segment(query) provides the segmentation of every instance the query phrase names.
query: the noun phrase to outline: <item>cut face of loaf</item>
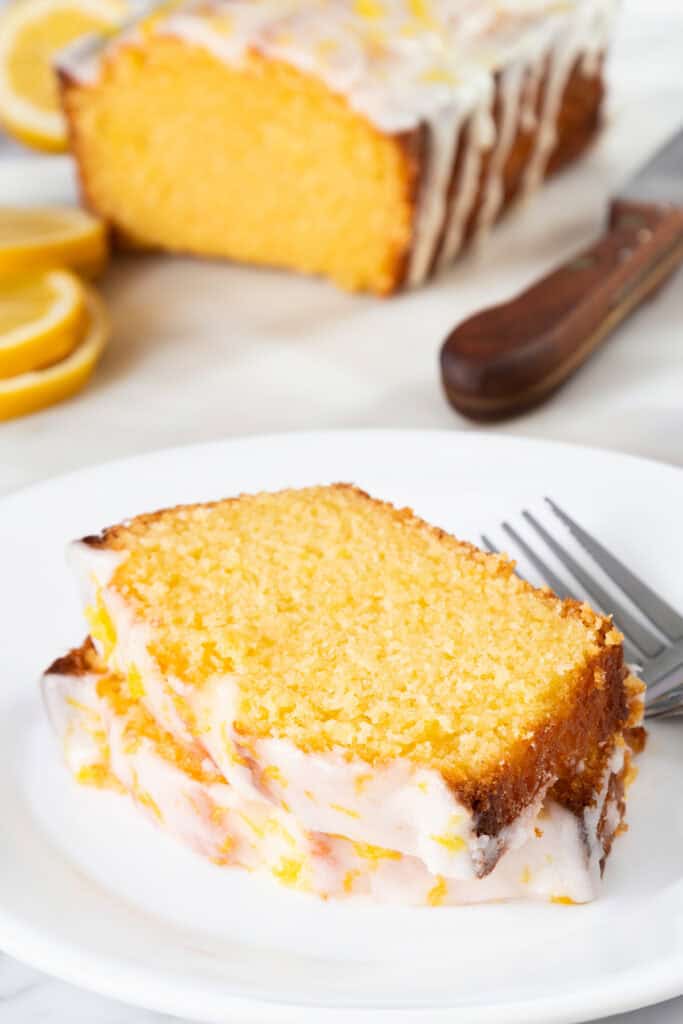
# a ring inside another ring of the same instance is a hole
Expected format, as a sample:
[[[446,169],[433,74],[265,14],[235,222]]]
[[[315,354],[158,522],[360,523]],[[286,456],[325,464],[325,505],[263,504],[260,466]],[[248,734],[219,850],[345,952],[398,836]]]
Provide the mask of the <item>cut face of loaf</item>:
[[[515,898],[583,902],[595,896],[598,862],[591,850],[602,851],[603,862],[623,816],[623,788],[631,753],[619,737],[609,758],[602,754],[599,786],[586,794],[585,807],[571,809],[556,800],[547,800],[523,843],[515,851],[507,851],[487,878],[462,881],[432,874],[419,860],[385,848],[318,833],[306,833],[294,817],[265,798],[249,799],[227,784],[209,758],[184,745],[159,727],[124,678],[108,671],[90,641],[54,663],[43,678],[43,690],[50,717],[68,766],[79,783],[128,793],[150,821],[218,865],[240,867],[274,877],[279,882],[319,896],[393,903],[437,905]],[[586,788],[585,780],[572,777],[566,786]]]
[[[480,0],[474,13],[442,0],[416,5],[405,0],[384,0],[364,16],[363,5],[303,3],[292,13],[273,0],[260,0],[258,19],[244,6],[213,0],[123,34],[94,55],[88,50],[61,62],[62,97],[86,203],[131,244],[323,274],[347,289],[387,294],[420,283],[453,260],[469,236],[485,232],[515,196],[530,192],[552,171],[579,156],[596,133],[603,90],[601,65],[614,4],[608,0],[540,4],[533,13],[526,4],[510,4],[504,17],[491,0]]]
[[[521,581],[504,558],[487,554],[347,485],[254,495],[205,505],[181,507],[141,517],[75,544],[72,555],[84,589],[90,630],[108,666],[124,676],[157,721],[181,742],[208,753],[224,777],[244,796],[267,799],[292,813],[307,830],[336,834],[416,856],[433,872],[462,879],[487,875],[504,851],[522,843],[551,785],[583,769],[587,793],[597,788],[601,753],[608,755],[632,712],[621,639],[609,620],[574,602],[564,602]]]

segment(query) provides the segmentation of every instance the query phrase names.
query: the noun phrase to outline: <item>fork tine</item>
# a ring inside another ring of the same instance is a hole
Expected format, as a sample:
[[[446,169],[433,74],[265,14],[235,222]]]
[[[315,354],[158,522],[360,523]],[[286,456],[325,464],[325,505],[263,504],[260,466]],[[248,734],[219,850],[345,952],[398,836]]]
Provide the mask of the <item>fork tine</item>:
[[[620,629],[642,653],[653,658],[664,649],[665,644],[648,629],[635,619],[633,615],[605,590],[552,536],[531,513],[525,510],[521,513],[527,521],[541,537],[562,564],[566,567],[604,611],[613,614],[616,623]]]
[[[667,647],[656,657],[648,660],[644,666],[641,675],[649,690],[661,681],[667,679],[683,662],[683,646],[680,642]]]
[[[650,703],[646,703],[645,713],[645,717],[649,719],[656,718],[667,718],[683,714],[683,684],[679,681],[677,684],[673,685],[670,691]]]
[[[647,663],[641,677],[646,684],[645,702],[649,704],[660,698],[669,694],[675,689],[683,685],[683,655],[678,647],[667,648],[662,657]]]
[[[552,510],[586,551],[613,581],[620,588],[654,625],[658,627],[670,640],[683,639],[683,617],[610,552],[549,498],[546,497],[546,501]]]
[[[647,721],[651,721],[657,719],[667,719],[682,715],[683,713],[683,706],[679,703],[674,703],[669,709],[669,707],[661,709],[646,709],[645,716],[644,716]]]
[[[518,546],[532,565],[538,570],[544,580],[557,595],[564,599],[576,599],[560,578],[556,576],[552,570],[529,546],[526,542],[508,523],[504,521],[502,528]]]
[[[664,711],[669,711],[675,706],[683,706],[683,685],[680,681],[673,685],[670,691],[647,703],[647,714],[658,714]]]

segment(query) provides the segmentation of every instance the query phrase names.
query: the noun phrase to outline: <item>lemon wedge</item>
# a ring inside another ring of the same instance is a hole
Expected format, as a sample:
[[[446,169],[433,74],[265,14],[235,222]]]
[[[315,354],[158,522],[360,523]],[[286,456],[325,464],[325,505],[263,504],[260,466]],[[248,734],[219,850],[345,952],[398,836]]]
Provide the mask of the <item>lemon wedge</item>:
[[[117,25],[126,13],[126,5],[120,0],[13,0],[0,16],[0,120],[11,134],[30,146],[47,151],[64,151],[67,147],[67,127],[59,103],[57,80],[52,68],[52,60],[55,54],[77,38],[90,33],[108,31]]]
[[[94,276],[102,270],[108,257],[107,230],[101,221],[76,208],[64,207],[13,208],[0,206],[0,275],[49,268],[67,267],[89,276]]]
[[[44,271],[37,274],[0,278],[0,380],[47,366],[67,357],[83,338],[87,321],[85,289],[76,276],[66,271]]]
[[[0,421],[34,412],[73,395],[84,387],[96,364],[108,338],[110,330],[108,318],[101,300],[88,289],[86,300],[89,318],[89,324],[83,341],[67,358],[47,368],[0,380]]]

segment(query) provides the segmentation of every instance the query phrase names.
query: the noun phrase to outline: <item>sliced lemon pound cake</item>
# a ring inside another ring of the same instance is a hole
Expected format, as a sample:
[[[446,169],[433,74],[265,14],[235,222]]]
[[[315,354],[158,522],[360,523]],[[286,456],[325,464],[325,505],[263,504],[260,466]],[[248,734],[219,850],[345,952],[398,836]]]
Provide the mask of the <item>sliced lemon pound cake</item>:
[[[145,717],[191,756],[210,765],[238,801],[262,805],[287,817],[292,833],[336,837],[418,861],[430,876],[460,883],[481,881],[544,828],[538,823],[552,811],[565,822],[556,832],[581,851],[581,884],[574,882],[572,899],[590,899],[623,811],[623,780],[629,758],[624,735],[642,712],[638,686],[624,666],[621,636],[608,619],[521,581],[503,557],[486,554],[425,523],[410,512],[373,499],[350,485],[337,485],[254,495],[144,515],[73,544],[70,552],[83,589],[90,632],[104,667]]]
[[[86,203],[132,244],[325,274],[343,287],[385,294],[419,284],[454,259],[466,238],[484,233],[513,198],[530,192],[552,171],[578,156],[597,132],[603,91],[602,60],[610,35],[617,0],[281,0],[188,0],[166,4],[112,38],[80,44],[59,58],[62,100]]]
[[[566,790],[587,790],[582,808],[563,804],[560,793],[546,801],[532,833],[520,847],[507,853],[484,879],[460,880],[431,873],[420,860],[386,848],[351,841],[341,836],[305,832],[291,814],[271,804],[267,798],[245,798],[224,781],[211,759],[180,743],[157,725],[123,677],[107,669],[90,641],[56,661],[44,676],[43,690],[50,717],[63,746],[67,763],[79,783],[128,794],[153,823],[221,866],[237,866],[276,878],[278,882],[321,897],[422,905],[461,904],[513,898],[529,898],[582,903],[594,894],[595,879],[587,869],[585,838],[576,827],[576,815],[590,815],[591,827],[605,858],[622,817],[625,780],[629,771],[631,752],[620,740],[618,756],[600,757],[602,784],[594,793],[582,773],[566,780]]]

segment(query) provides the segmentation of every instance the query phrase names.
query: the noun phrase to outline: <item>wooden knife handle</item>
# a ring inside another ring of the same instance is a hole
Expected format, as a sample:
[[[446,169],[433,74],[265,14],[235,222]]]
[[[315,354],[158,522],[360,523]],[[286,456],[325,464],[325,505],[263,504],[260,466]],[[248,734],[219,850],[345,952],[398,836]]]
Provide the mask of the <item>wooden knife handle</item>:
[[[480,312],[456,327],[445,341],[441,353],[442,380],[448,400],[459,412],[475,420],[497,420],[517,414],[536,406],[558,388],[590,355],[624,318],[661,285],[683,260],[683,208],[619,200],[612,204],[606,231],[595,244],[507,303]]]

